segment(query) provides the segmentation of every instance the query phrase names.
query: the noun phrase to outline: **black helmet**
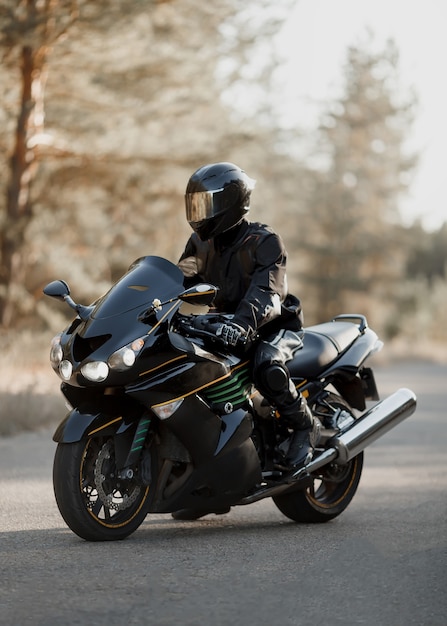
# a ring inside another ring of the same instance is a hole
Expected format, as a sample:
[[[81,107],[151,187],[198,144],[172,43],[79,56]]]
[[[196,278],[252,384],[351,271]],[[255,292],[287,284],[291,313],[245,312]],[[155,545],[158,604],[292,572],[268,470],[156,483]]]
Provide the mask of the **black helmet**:
[[[185,199],[187,220],[193,229],[199,236],[202,241],[212,238],[230,229],[238,223],[249,210],[250,195],[255,185],[255,181],[246,175],[244,171],[232,163],[224,162],[202,166],[191,177],[186,188]]]

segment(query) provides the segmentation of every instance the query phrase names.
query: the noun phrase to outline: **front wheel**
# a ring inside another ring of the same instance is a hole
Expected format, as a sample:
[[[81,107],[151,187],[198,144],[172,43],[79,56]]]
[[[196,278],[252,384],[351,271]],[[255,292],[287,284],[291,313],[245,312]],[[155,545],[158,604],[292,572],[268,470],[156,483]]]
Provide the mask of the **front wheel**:
[[[361,476],[363,464],[363,451],[345,465],[339,465],[335,463],[330,464],[323,468],[319,474],[311,476],[312,482],[305,490],[288,493],[273,497],[274,503],[285,516],[297,522],[308,523],[321,523],[329,521],[341,514],[347,507],[351,501],[357,489]]]
[[[148,512],[152,493],[150,486],[133,479],[118,479],[114,458],[114,449],[113,440],[102,436],[78,442],[58,444],[55,455],[53,469],[53,484],[57,505],[64,520],[72,531],[80,537],[89,541],[122,540],[136,530],[144,520]]]

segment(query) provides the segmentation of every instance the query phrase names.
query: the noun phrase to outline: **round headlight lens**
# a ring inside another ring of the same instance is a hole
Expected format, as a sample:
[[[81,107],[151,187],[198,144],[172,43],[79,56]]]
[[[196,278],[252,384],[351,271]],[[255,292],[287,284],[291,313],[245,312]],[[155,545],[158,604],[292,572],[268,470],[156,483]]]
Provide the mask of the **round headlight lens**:
[[[66,360],[64,360],[60,362],[59,367],[59,373],[63,380],[68,381],[71,377],[73,371],[73,367],[70,361]]]
[[[89,380],[93,382],[100,382],[104,381],[107,377],[109,372],[109,368],[106,362],[100,361],[94,361],[84,364],[81,368],[81,372],[84,377]]]
[[[129,367],[131,367],[135,362],[136,358],[135,354],[132,350],[127,348],[123,351],[122,358],[123,364]]]
[[[61,335],[58,335],[53,338],[51,342],[50,353],[50,362],[53,367],[58,367],[63,357],[63,353],[61,345]]]
[[[108,364],[112,370],[122,371],[133,366],[139,353],[144,346],[144,342],[143,337],[135,340],[130,344],[118,350],[109,357]]]

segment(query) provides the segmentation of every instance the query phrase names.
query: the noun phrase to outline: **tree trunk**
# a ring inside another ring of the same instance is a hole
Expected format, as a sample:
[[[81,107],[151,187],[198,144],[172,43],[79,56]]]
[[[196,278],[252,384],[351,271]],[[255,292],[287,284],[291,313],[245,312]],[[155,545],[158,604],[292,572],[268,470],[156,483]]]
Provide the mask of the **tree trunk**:
[[[31,46],[24,46],[21,51],[21,71],[22,89],[20,111],[17,123],[14,146],[10,161],[10,178],[7,190],[6,213],[0,236],[0,323],[6,327],[10,326],[23,286],[26,269],[26,257],[24,245],[27,226],[32,216],[32,209],[30,193],[32,181],[37,168],[35,142],[30,142],[31,138],[43,129],[43,91],[44,85],[43,64],[41,56],[37,57]]]

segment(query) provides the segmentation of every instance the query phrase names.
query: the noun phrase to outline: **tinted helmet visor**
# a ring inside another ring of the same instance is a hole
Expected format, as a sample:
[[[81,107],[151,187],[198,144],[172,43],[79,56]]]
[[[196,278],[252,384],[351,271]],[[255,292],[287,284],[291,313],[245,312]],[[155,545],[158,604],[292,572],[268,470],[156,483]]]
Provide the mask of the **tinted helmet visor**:
[[[185,194],[186,216],[188,222],[199,222],[210,219],[233,208],[237,203],[239,196],[239,190],[236,185],[230,184],[223,188],[206,191],[199,191]]]

